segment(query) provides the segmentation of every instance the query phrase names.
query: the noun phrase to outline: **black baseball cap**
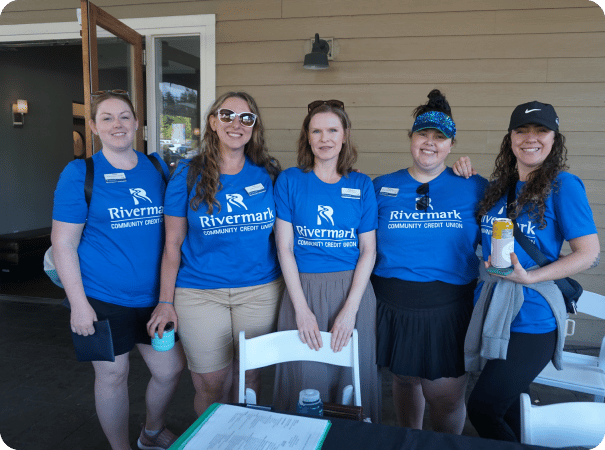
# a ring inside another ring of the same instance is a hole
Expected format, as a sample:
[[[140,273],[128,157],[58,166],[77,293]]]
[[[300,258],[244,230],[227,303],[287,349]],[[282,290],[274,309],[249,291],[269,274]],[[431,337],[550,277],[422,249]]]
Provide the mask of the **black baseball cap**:
[[[528,124],[537,124],[542,125],[554,131],[558,131],[559,127],[559,119],[552,105],[543,103],[536,101],[522,104],[517,106],[512,113],[508,130],[509,132],[521,126]]]

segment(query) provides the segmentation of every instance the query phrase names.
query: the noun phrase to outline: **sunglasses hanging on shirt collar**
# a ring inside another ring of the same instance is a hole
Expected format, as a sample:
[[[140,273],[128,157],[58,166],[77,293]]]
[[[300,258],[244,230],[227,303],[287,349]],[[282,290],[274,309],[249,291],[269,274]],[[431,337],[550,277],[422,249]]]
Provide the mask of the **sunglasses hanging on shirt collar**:
[[[416,202],[416,210],[422,210],[427,211],[430,205],[429,190],[429,183],[423,183],[416,189],[416,193],[423,197],[418,198]]]

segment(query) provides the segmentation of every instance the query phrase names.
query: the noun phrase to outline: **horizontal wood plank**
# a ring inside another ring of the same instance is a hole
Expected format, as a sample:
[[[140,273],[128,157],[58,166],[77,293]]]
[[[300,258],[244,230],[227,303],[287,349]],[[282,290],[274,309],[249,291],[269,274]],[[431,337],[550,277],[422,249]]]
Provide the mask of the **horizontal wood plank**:
[[[546,81],[551,82],[581,82],[585,83],[598,82],[602,82],[605,78],[605,58],[600,58],[553,58],[548,60],[548,72]]]
[[[605,57],[605,32],[595,33],[544,34],[534,35],[524,34],[514,35],[450,36],[404,37],[380,38],[335,38],[333,50],[334,61],[392,61],[415,60],[467,59],[493,58],[495,54],[504,59],[536,58],[535,48],[542,48],[540,58],[553,57]],[[299,40],[223,43],[217,45],[217,64],[292,62],[300,61],[304,55],[311,52],[311,40]],[[529,39],[532,43],[531,47],[526,45]]]
[[[595,8],[595,4],[586,0],[533,0],[529,2],[522,0],[509,0],[505,2],[498,0],[459,0],[445,2],[441,0],[426,0],[422,1],[412,0],[375,0],[370,3],[366,0],[332,0],[328,3],[324,0],[283,0],[283,17],[339,16],[346,15],[381,14],[430,13],[446,11],[460,11],[473,10],[480,11],[514,10],[567,8]]]
[[[599,180],[584,180],[588,198],[590,203],[593,204],[605,205],[605,180],[601,179]]]
[[[496,12],[496,22],[495,33],[499,34],[544,33],[561,33],[576,32],[605,31],[605,18],[602,10],[599,6],[595,5],[591,8],[546,9],[516,10],[500,11]]]
[[[316,32],[322,37],[346,38],[412,36],[435,36],[478,35],[493,34],[495,25],[495,12],[467,11],[442,13],[418,14],[354,15],[336,19],[321,15],[321,17],[294,19],[241,21],[236,24],[225,22],[217,22],[216,43],[233,42],[266,41],[302,39],[311,39]]]
[[[281,17],[281,0],[207,0],[203,1],[161,0],[128,0],[124,1],[106,0],[96,0],[95,4],[117,18],[133,18],[156,17],[178,15],[216,14],[218,21],[228,21],[266,19],[275,19]],[[76,0],[53,0],[52,4],[38,0],[20,0],[10,3],[0,15],[0,25],[27,23],[68,22],[76,20],[75,9],[80,7],[80,2]]]
[[[603,100],[594,92],[605,92],[605,83],[504,83],[456,83],[362,84],[318,85],[314,84],[296,85],[267,85],[263,86],[245,85],[235,85],[221,86],[217,88],[218,95],[229,91],[242,90],[251,94],[261,108],[268,107],[281,107],[304,106],[314,99],[339,99],[345,103],[345,107],[354,106],[400,106],[415,107],[426,102],[428,93],[435,88],[440,89],[446,96],[451,106],[456,119],[456,109],[463,106],[474,107],[489,107],[493,106],[510,107],[510,113],[519,104],[535,99],[546,101],[558,108],[563,106],[586,107],[603,107]]]
[[[446,83],[536,83],[547,81],[547,59],[519,60],[508,60],[488,59],[478,60],[420,61],[346,62],[331,61],[329,70],[303,70],[302,57],[299,63],[238,64],[230,65],[217,65],[217,86],[238,85],[296,85],[349,84],[380,84],[425,83],[435,84]]]

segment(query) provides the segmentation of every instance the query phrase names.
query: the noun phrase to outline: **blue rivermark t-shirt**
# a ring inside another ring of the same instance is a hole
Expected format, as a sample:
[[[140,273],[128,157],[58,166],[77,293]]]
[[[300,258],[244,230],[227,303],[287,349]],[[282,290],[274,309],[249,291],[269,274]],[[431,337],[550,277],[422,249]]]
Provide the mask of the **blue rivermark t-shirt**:
[[[93,155],[94,169],[94,182],[89,209],[86,203],[84,193],[86,166],[84,160],[75,160],[69,163],[62,172],[54,194],[53,220],[77,224],[86,223],[83,231],[78,249],[82,279],[86,295],[105,302],[129,307],[144,307],[156,305],[158,298],[161,255],[164,241],[163,208],[165,185],[161,175],[145,155],[137,152],[138,164],[131,170],[116,169],[107,160],[101,151]],[[167,179],[169,175],[167,165],[158,157]]]
[[[585,188],[580,178],[567,172],[562,172],[556,177],[555,186],[546,201],[545,219],[546,227],[539,230],[539,224],[528,219],[527,211],[523,212],[516,220],[521,232],[529,238],[551,262],[559,258],[563,242],[579,237],[597,233],[591,209],[587,199]],[[535,334],[547,333],[556,329],[556,322],[548,303],[538,292],[528,288],[523,288],[524,302],[518,314],[511,324],[511,331]],[[495,218],[505,218],[507,197],[503,196],[496,204],[481,220],[482,244],[483,256],[486,261],[491,252],[492,225]],[[536,265],[519,244],[515,241],[514,250],[522,266],[527,269]],[[525,182],[517,181],[516,196],[517,198]],[[475,301],[477,301],[481,286],[478,286],[475,293]]]
[[[429,208],[425,211],[416,209],[418,200],[423,196],[415,192],[422,183],[415,180],[406,169],[378,177],[373,182],[378,205],[377,257],[374,274],[386,278],[396,278],[408,281],[424,282],[439,281],[459,285],[467,284],[478,277],[478,259],[475,252],[480,239],[480,230],[474,214],[487,185],[487,180],[479,176],[473,176],[468,179],[456,176],[449,167],[428,183]]]
[[[247,157],[243,169],[236,175],[220,175],[222,189],[215,195],[221,206],[220,212],[216,204],[211,215],[207,213],[208,205],[201,202],[196,212],[190,208],[190,201],[195,195],[195,185],[188,196],[186,180],[189,168],[189,160],[182,161],[175,171],[166,191],[165,215],[188,218],[188,231],[181,248],[182,254],[181,263],[176,282],[177,287],[201,289],[235,288],[260,285],[276,280],[281,274],[277,258],[273,229],[275,218],[275,209],[272,180],[265,168],[256,166]]]
[[[305,173],[300,168],[290,168],[281,173],[275,185],[275,198],[277,217],[292,224],[294,235],[294,255],[300,273],[323,273],[354,270],[359,257],[358,235],[377,229],[377,215],[376,202],[370,178],[366,175],[354,172],[342,177],[337,183],[329,184],[320,180],[313,171]]]

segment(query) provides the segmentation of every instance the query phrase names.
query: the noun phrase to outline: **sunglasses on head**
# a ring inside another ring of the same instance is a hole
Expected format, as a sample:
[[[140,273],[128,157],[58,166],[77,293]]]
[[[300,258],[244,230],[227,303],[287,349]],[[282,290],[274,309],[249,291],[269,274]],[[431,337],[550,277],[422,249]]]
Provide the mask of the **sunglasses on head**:
[[[416,189],[416,193],[423,197],[418,198],[416,202],[416,210],[422,210],[427,211],[430,204],[429,191],[429,183],[423,183]]]
[[[331,100],[318,100],[314,101],[309,104],[308,105],[308,113],[310,113],[315,109],[320,106],[326,104],[334,108],[342,109],[344,112],[344,104],[343,102],[338,100],[333,99]]]
[[[247,112],[236,113],[229,109],[223,108],[218,110],[217,116],[220,121],[224,123],[232,123],[235,119],[235,117],[238,117],[241,124],[246,127],[253,127],[256,121],[257,115],[253,113]]]
[[[129,98],[129,92],[125,90],[116,89],[114,90],[102,90],[96,91],[91,94],[91,97],[98,97],[107,94],[114,94],[124,96],[128,98]]]

